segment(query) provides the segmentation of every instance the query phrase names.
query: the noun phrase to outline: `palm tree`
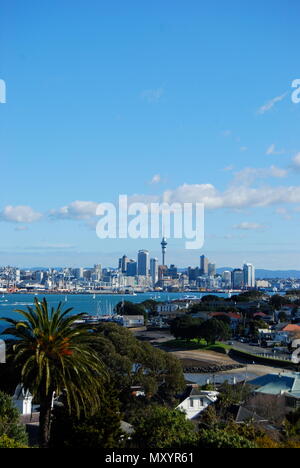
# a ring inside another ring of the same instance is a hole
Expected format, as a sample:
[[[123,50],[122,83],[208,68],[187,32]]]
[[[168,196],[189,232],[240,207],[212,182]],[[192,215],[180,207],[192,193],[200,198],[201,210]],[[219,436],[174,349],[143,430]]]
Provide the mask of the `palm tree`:
[[[77,415],[82,411],[86,414],[91,413],[100,406],[103,384],[106,376],[103,363],[93,347],[97,338],[86,325],[76,321],[84,314],[70,315],[72,308],[63,311],[60,302],[57,308],[49,308],[46,298],[40,303],[36,297],[33,307],[27,307],[27,311],[17,310],[22,316],[23,320],[15,320],[7,318],[0,319],[11,324],[2,334],[13,336],[12,355],[13,362],[20,370],[23,387],[29,390],[40,405],[40,447],[44,448],[48,447],[51,427],[51,412],[54,392],[57,396],[65,392],[69,411],[75,408]]]

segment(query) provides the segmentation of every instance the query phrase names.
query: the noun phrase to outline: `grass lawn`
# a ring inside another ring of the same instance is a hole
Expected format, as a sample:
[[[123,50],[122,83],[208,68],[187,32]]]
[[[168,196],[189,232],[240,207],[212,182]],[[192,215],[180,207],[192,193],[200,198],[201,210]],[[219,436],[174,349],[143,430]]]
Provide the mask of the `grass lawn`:
[[[221,342],[217,342],[213,345],[208,345],[206,341],[202,340],[199,342],[195,339],[188,342],[185,340],[175,339],[164,343],[164,347],[165,346],[172,348],[187,350],[208,350],[218,352],[224,354],[231,349],[231,346],[225,343]]]

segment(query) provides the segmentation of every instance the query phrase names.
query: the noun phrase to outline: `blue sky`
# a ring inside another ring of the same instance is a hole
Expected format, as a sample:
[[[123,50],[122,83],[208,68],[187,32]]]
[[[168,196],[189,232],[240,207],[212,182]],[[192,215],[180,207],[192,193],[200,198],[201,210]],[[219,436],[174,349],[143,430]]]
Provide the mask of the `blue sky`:
[[[205,244],[201,251],[185,251],[183,241],[169,239],[167,260],[180,266],[196,265],[200,254],[204,252],[219,266],[237,266],[246,260],[261,268],[300,269],[300,252],[298,242],[300,235],[300,105],[291,101],[293,79],[300,79],[299,54],[299,24],[300,5],[298,0],[246,1],[127,1],[63,1],[3,0],[1,5],[0,30],[0,79],[5,80],[7,91],[6,104],[0,104],[1,195],[0,204],[0,263],[25,266],[115,264],[123,252],[134,258],[138,249],[148,248],[153,255],[159,255],[159,242],[152,240],[101,240],[96,237],[91,210],[95,203],[115,201],[119,194],[127,194],[143,201],[150,195],[161,201],[167,192],[172,201],[206,201]]]

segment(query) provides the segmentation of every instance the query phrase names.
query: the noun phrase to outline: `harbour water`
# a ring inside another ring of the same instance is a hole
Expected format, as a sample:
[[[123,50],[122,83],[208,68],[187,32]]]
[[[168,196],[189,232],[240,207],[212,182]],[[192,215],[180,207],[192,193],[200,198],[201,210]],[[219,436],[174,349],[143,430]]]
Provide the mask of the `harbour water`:
[[[61,301],[64,308],[73,308],[72,313],[85,313],[91,315],[113,315],[115,306],[121,301],[130,301],[134,303],[140,303],[151,298],[157,301],[165,301],[178,299],[184,297],[185,293],[148,292],[150,293],[142,293],[134,295],[124,294],[66,294],[41,294],[37,295],[31,294],[5,294],[0,297],[0,317],[15,318],[20,317],[16,310],[26,310],[26,306],[32,306],[36,297],[40,302],[45,296],[49,305],[56,307]],[[204,293],[195,293],[191,295],[201,298]],[[6,325],[0,322],[0,332]],[[220,293],[219,296],[227,297],[228,294]]]

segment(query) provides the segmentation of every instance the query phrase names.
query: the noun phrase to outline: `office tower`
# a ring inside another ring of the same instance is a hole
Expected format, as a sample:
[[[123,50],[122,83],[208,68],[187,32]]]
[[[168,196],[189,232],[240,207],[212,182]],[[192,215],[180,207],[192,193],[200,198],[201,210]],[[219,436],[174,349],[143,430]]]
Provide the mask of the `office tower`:
[[[146,250],[140,250],[138,253],[138,276],[148,276],[149,270],[149,252]]]
[[[255,268],[252,264],[248,263],[246,265],[245,263],[243,267],[244,277],[244,286],[250,288],[254,288],[255,286]]]
[[[74,275],[76,279],[83,279],[83,276],[84,270],[81,266],[81,268],[76,268],[74,271]]]
[[[164,236],[161,243],[162,251],[162,264],[164,267],[165,263],[165,257],[167,244],[166,239]]]
[[[100,281],[102,276],[102,266],[99,264],[95,264],[94,266],[94,270],[93,272],[95,280],[96,281]]]
[[[120,269],[122,273],[126,273],[127,269],[127,265],[129,261],[129,258],[125,255],[124,255],[121,260],[121,262]]]
[[[208,276],[215,276],[216,274],[216,264],[212,263],[208,263]]]
[[[137,275],[137,262],[133,260],[129,260],[129,262],[127,262],[127,266],[126,275],[130,277],[138,276]]]
[[[230,271],[225,271],[222,273],[222,277],[223,281],[225,287],[230,288],[231,288],[232,284],[232,275]]]
[[[204,256],[206,255],[202,255],[200,258],[200,271],[201,275],[208,275],[208,267],[209,261],[207,257]]]
[[[194,268],[189,267],[188,270],[188,274],[189,282],[196,281],[199,277],[201,275],[201,271],[198,267]]]
[[[151,258],[150,261],[150,275],[154,286],[157,283],[158,279],[158,259],[156,258]]]
[[[239,269],[235,269],[232,273],[232,284],[234,289],[242,289],[244,286],[244,274],[243,270]]]

